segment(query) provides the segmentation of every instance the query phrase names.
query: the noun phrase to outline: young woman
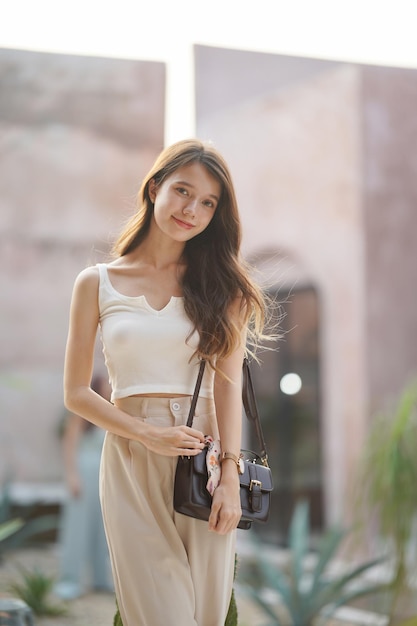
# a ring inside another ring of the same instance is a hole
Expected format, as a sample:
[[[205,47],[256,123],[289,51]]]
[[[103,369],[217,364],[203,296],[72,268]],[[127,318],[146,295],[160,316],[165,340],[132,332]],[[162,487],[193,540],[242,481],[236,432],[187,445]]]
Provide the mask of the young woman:
[[[64,380],[66,408],[107,430],[101,461],[101,501],[118,603],[124,626],[164,626],[175,623],[185,626],[223,626],[232,592],[235,546],[235,530],[241,515],[237,463],[241,442],[241,367],[248,340],[255,340],[262,332],[265,310],[262,292],[254,285],[240,256],[241,228],[232,180],[224,159],[211,145],[195,140],[183,140],[164,150],[144,180],[138,198],[138,209],[116,242],[114,261],[85,269],[76,279],[72,298]],[[209,523],[184,516],[173,511],[173,483],[178,455],[198,455],[204,447],[205,434],[221,440],[222,452],[221,479],[214,493]],[[111,403],[91,390],[94,346],[98,324],[112,389]],[[201,357],[207,361],[193,425],[191,429],[185,425]]]

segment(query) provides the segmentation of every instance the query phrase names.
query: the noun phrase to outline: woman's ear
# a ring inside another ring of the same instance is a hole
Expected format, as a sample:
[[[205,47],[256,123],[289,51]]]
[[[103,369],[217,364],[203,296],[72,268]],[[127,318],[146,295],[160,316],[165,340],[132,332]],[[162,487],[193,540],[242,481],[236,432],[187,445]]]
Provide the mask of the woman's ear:
[[[152,203],[154,203],[156,198],[156,194],[157,188],[154,178],[149,181],[148,190],[149,197]]]

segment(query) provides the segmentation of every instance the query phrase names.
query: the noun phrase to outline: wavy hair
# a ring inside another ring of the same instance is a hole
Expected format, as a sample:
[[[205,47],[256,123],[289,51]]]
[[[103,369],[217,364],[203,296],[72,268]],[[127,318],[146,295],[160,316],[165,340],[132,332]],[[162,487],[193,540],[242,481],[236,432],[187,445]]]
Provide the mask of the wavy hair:
[[[249,267],[240,256],[241,236],[241,223],[233,184],[229,169],[224,159],[212,145],[195,139],[190,139],[177,142],[163,150],[142,182],[137,201],[137,210],[113,246],[113,253],[117,256],[123,256],[133,251],[145,238],[149,230],[153,213],[153,205],[149,193],[149,184],[152,179],[158,186],[179,168],[197,162],[204,166],[210,174],[217,179],[221,187],[220,199],[212,219],[206,229],[186,243],[183,255],[186,266],[182,279],[182,286],[185,310],[199,334],[198,355],[214,366],[215,360],[227,357],[242,343],[243,333],[252,349],[245,347],[251,354],[263,335],[267,310],[265,295],[252,279]],[[240,314],[238,322],[231,314],[231,305],[240,300]]]

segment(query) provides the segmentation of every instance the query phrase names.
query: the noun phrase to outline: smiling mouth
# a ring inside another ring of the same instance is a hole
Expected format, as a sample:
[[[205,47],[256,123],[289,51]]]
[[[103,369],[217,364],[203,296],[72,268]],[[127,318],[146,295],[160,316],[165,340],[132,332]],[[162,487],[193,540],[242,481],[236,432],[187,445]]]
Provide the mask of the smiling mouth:
[[[181,227],[186,229],[190,229],[194,227],[194,225],[187,222],[185,222],[173,216],[172,216],[175,222]]]

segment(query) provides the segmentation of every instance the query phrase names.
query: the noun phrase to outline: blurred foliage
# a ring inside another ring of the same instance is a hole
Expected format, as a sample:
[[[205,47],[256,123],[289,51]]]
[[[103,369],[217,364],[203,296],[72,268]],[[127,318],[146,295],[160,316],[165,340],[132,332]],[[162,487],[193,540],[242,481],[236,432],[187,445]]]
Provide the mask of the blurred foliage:
[[[66,606],[51,603],[48,598],[49,594],[51,593],[54,582],[54,578],[46,575],[37,569],[30,571],[24,568],[20,568],[22,579],[20,582],[14,582],[9,585],[9,591],[22,600],[28,605],[37,616],[53,616],[64,615],[68,612]]]
[[[10,480],[6,480],[3,485],[0,494],[0,563],[6,551],[19,547],[35,536],[48,531],[57,529],[59,522],[59,515],[43,515],[30,520],[23,516],[15,517],[12,514],[12,503],[10,493]],[[29,508],[25,515],[28,516],[31,512]]]
[[[315,564],[310,570],[306,565],[308,561],[310,540],[309,509],[307,501],[299,501],[296,506],[291,520],[288,542],[290,554],[288,567],[280,568],[272,564],[270,556],[261,545],[256,545],[256,558],[253,562],[250,574],[244,580],[249,593],[257,605],[261,607],[270,620],[267,626],[311,626],[318,617],[330,618],[338,608],[348,604],[360,597],[380,592],[385,585],[368,585],[360,579],[366,572],[381,562],[381,559],[372,560],[350,569],[341,575],[333,574],[328,570],[337,553],[346,534],[343,530],[334,529],[324,535],[318,545]]]
[[[19,518],[1,522],[0,523],[0,550],[2,542],[3,542],[22,528],[24,524],[23,520]]]
[[[385,546],[389,546],[394,568],[391,587],[392,593],[390,616],[392,624],[399,596],[407,589],[407,552],[413,529],[413,521],[417,512],[417,456],[416,452],[417,430],[417,381],[403,390],[393,411],[385,411],[374,417],[370,428],[357,478],[356,493],[356,508],[360,530],[372,523],[378,527],[370,530],[385,540]]]

